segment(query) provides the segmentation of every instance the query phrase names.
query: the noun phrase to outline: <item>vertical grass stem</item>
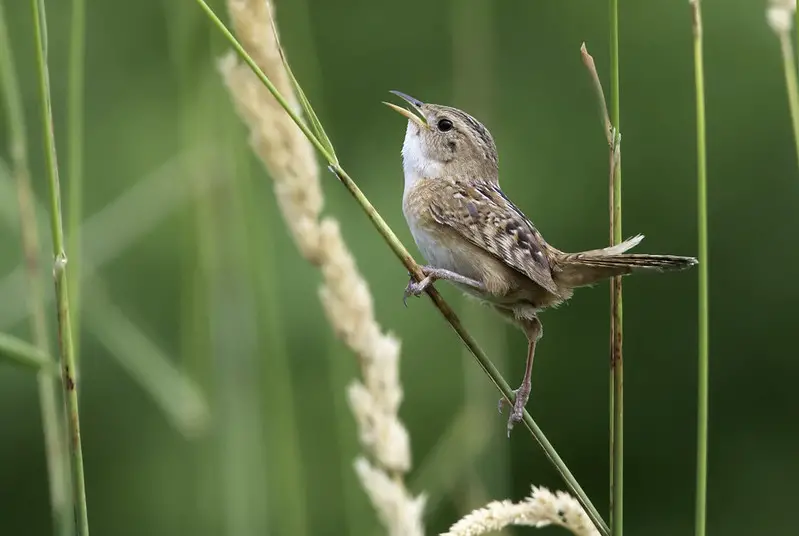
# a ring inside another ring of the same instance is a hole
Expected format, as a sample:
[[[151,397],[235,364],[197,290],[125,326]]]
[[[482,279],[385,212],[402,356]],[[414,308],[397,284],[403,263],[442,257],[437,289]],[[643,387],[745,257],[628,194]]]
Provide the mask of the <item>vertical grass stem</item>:
[[[695,531],[696,536],[704,536],[706,524],[707,460],[708,438],[709,330],[708,260],[707,172],[706,165],[706,135],[702,28],[700,0],[691,0],[693,33],[694,37],[694,56],[696,99],[697,171],[698,197],[698,231],[699,267],[698,304],[699,324],[697,434],[696,494]]]
[[[620,277],[615,277],[611,283],[611,338],[610,342],[611,364],[610,398],[611,422],[610,438],[611,446],[610,480],[611,496],[611,512],[610,523],[613,536],[620,536],[623,532],[623,334],[622,282]],[[612,136],[610,162],[610,231],[611,245],[620,243],[622,239],[621,178],[621,168],[619,138],[620,126],[619,39],[618,0],[610,0],[610,41],[611,89],[610,118],[613,129]]]
[[[75,360],[69,304],[69,295],[67,277],[67,258],[65,250],[58,170],[53,128],[47,59],[45,11],[43,0],[31,0],[34,29],[39,94],[45,158],[50,197],[50,213],[54,263],[53,272],[56,294],[59,350],[62,370],[62,381],[66,402],[66,418],[69,435],[69,447],[72,459],[73,498],[78,536],[87,536],[89,533],[81,437],[77,386],[75,380]]]
[[[50,348],[45,307],[44,293],[40,278],[40,241],[29,168],[24,110],[11,49],[2,3],[0,3],[0,78],[8,119],[11,164],[17,190],[21,237],[28,287],[28,304],[33,342],[47,364],[55,364],[49,356]],[[58,536],[71,536],[74,532],[74,524],[69,473],[69,456],[65,431],[62,418],[63,401],[53,374],[42,370],[37,375],[39,399],[42,422],[54,534]]]
[[[68,196],[67,225],[68,248],[71,259],[69,278],[70,303],[73,329],[73,342],[76,360],[79,358],[80,314],[80,298],[81,242],[80,226],[82,215],[84,128],[84,79],[85,47],[85,0],[72,0],[72,6],[69,55],[67,124],[68,130],[67,144],[68,162],[67,187]]]

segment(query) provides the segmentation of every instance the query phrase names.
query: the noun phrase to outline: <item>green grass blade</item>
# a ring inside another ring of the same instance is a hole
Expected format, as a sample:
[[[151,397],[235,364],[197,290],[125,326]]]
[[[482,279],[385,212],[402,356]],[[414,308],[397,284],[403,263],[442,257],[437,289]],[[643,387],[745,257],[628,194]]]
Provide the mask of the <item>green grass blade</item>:
[[[69,277],[70,301],[73,330],[73,343],[75,347],[75,354],[79,366],[80,308],[80,272],[82,264],[81,230],[83,183],[84,174],[83,163],[84,139],[84,96],[85,32],[85,0],[72,0],[72,7],[69,51],[67,124],[68,132],[67,143],[68,165],[67,175],[68,211],[67,233],[71,267]]]
[[[278,32],[274,22],[274,18],[270,18],[272,25],[272,30],[276,39],[282,62],[290,79],[292,85],[302,107],[306,117],[310,120],[313,132],[329,152],[333,159],[332,164],[339,164],[332,142],[326,133],[321,123],[310,102],[307,98],[301,86],[297,80],[289,64],[280,41]]]
[[[48,374],[57,374],[57,368],[49,355],[35,346],[9,334],[0,333],[0,359],[6,360],[21,366],[35,370],[45,369]]]

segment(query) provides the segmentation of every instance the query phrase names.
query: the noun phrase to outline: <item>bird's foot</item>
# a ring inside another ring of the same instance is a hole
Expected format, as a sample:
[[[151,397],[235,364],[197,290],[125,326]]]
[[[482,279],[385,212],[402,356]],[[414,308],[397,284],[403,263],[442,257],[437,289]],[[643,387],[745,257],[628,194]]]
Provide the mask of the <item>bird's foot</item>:
[[[417,282],[412,274],[409,273],[410,279],[404,291],[403,298],[403,303],[407,308],[407,297],[412,296],[418,297],[433,283],[433,278],[428,275],[423,279],[421,281]],[[425,272],[427,267],[422,267],[422,271]]]
[[[407,297],[411,295],[418,296],[428,288],[433,283],[438,280],[444,280],[467,286],[482,292],[487,292],[484,283],[449,270],[425,265],[420,267],[421,272],[426,276],[421,281],[416,282],[412,274],[409,273],[410,280],[404,294],[403,302],[406,303]]]
[[[524,409],[529,398],[531,390],[531,384],[528,382],[523,382],[521,386],[518,389],[514,390],[515,395],[515,399],[510,412],[507,425],[507,433],[509,438],[515,424],[523,421]],[[506,402],[505,398],[500,398],[498,405],[498,409],[500,413],[503,413],[504,406]]]

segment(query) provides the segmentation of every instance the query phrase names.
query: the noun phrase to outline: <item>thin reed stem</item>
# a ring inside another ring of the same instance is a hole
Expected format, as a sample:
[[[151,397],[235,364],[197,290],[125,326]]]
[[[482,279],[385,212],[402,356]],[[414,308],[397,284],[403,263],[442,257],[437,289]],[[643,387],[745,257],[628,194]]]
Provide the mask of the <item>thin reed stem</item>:
[[[85,0],[72,0],[72,8],[69,53],[67,123],[68,132],[67,143],[68,164],[67,185],[68,198],[67,223],[68,248],[71,258],[69,281],[70,300],[73,330],[73,342],[76,360],[79,360],[80,322],[80,271],[82,266],[81,259],[82,255],[80,225],[82,218],[84,127],[85,26]]]
[[[623,530],[623,343],[622,277],[618,276],[611,280],[611,334],[610,343],[611,365],[610,391],[611,425],[610,435],[611,449],[610,478],[611,500],[611,528],[613,536],[622,536]],[[610,151],[610,183],[609,187],[610,219],[610,236],[611,246],[622,242],[621,168],[619,140],[620,124],[619,41],[618,8],[618,0],[610,0],[610,36],[611,44],[610,59],[611,81],[610,121],[614,130]]]
[[[67,258],[65,250],[59,179],[53,128],[48,69],[45,12],[43,0],[31,0],[32,13],[33,17],[39,92],[44,149],[50,196],[50,214],[54,261],[53,271],[56,295],[59,344],[62,372],[62,383],[66,400],[66,419],[70,437],[69,446],[72,457],[73,498],[78,536],[87,536],[89,532],[79,415],[78,392],[75,380],[75,360],[69,304],[69,294],[67,278]]]
[[[799,84],[797,81],[797,69],[793,45],[789,31],[779,32],[779,37],[783,61],[784,71],[793,131],[796,148],[796,153],[797,161],[799,164]]]
[[[3,92],[8,118],[11,165],[16,184],[20,219],[20,229],[28,288],[28,304],[32,336],[37,354],[33,361],[50,370],[41,370],[37,378],[39,399],[43,430],[54,535],[62,536],[74,535],[74,519],[70,496],[68,447],[62,416],[64,404],[52,371],[57,368],[55,362],[49,355],[50,349],[46,318],[44,293],[40,277],[40,241],[29,168],[24,111],[2,4],[0,2],[0,78],[3,84]]]
[[[698,201],[698,234],[699,266],[698,305],[699,323],[697,432],[696,500],[695,529],[696,536],[704,536],[706,528],[707,460],[708,438],[708,395],[709,373],[709,342],[708,241],[706,131],[702,28],[700,0],[691,0],[693,33],[694,37],[694,56],[696,99],[697,169]],[[791,65],[792,73],[795,67]]]
[[[492,68],[494,61],[494,3],[490,0],[451,0],[450,6],[451,16],[453,91],[453,101],[461,108],[474,109],[486,125],[491,123],[494,82]],[[498,436],[483,438],[481,433],[477,438],[486,455],[479,451],[469,463],[456,469],[466,473],[462,476],[468,483],[460,498],[469,512],[475,504],[482,504],[488,501],[487,488],[497,495],[509,495],[509,479],[510,443]],[[507,322],[496,317],[486,318],[484,308],[475,308],[474,302],[464,297],[461,301],[462,316],[492,355],[498,368],[507,370],[504,363],[507,352]],[[481,372],[464,358],[464,393],[466,412],[477,420],[491,410],[484,402],[490,396],[492,387],[485,382]],[[468,350],[463,348],[464,355],[469,354]],[[470,463],[475,460],[480,463]]]
[[[297,415],[295,387],[284,331],[281,327],[281,306],[277,284],[279,280],[271,247],[268,226],[258,219],[258,197],[253,195],[254,185],[250,153],[246,144],[236,134],[240,131],[237,118],[220,109],[210,122],[219,138],[219,144],[227,157],[225,161],[228,176],[232,178],[227,195],[217,197],[213,220],[218,251],[212,277],[214,291],[211,297],[218,311],[238,311],[237,318],[253,317],[263,322],[259,324],[225,322],[226,313],[211,314],[212,336],[228,346],[217,349],[217,365],[223,414],[228,421],[225,443],[229,445],[223,463],[229,484],[225,494],[225,515],[230,534],[254,534],[277,522],[286,534],[307,536],[308,511],[306,505],[306,479],[301,455],[299,426],[302,421]],[[269,495],[267,473],[280,482],[280,492]],[[219,98],[214,93],[200,101],[201,108],[209,107]],[[259,357],[268,356],[269,367],[265,372]],[[280,438],[271,444],[263,439],[273,433]],[[280,467],[268,466],[269,459],[281,459]],[[237,282],[231,282],[230,274],[238,273]],[[265,432],[266,421],[271,424]]]
[[[419,266],[391,229],[344,169],[340,165],[335,155],[313,132],[294,110],[204,0],[196,1],[212,22],[225,37],[240,57],[252,70],[312,144],[330,164],[329,168],[339,179],[353,196],[386,242],[410,273],[420,280],[424,277]],[[511,405],[515,395],[507,383],[496,368],[469,333],[464,329],[459,319],[452,309],[434,288],[430,287],[427,292],[434,304],[453,328],[506,399]],[[605,536],[609,536],[609,530],[598,512],[567,467],[527,411],[524,411],[524,423],[544,450],[545,454],[564,480],[572,494],[577,497],[600,532]]]

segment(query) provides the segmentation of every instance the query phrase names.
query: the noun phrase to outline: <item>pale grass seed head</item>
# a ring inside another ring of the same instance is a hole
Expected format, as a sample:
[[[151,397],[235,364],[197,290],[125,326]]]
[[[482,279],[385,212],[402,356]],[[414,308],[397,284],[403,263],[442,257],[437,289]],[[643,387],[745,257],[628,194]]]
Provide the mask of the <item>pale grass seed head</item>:
[[[793,26],[793,21],[797,6],[796,0],[770,0],[767,10],[767,21],[772,30],[779,35],[789,32]]]
[[[302,255],[321,270],[323,282],[320,292],[320,299],[333,330],[358,357],[363,379],[348,386],[348,397],[358,426],[360,442],[374,464],[361,457],[356,462],[356,471],[377,512],[392,535],[423,536],[422,517],[424,498],[409,496],[401,477],[411,466],[410,442],[407,431],[397,415],[403,395],[399,380],[400,342],[393,334],[383,332],[375,319],[371,293],[340,233],[338,222],[332,218],[319,219],[324,201],[319,178],[320,171],[312,145],[246,64],[240,62],[232,52],[219,61],[219,67],[238,113],[249,128],[251,145],[273,179],[278,203],[285,221]],[[261,0],[228,0],[228,7],[237,37],[257,64],[296,111],[300,108],[289,77],[282,62],[277,36],[273,32],[271,3]]]
[[[598,536],[599,533],[578,501],[565,492],[552,493],[546,488],[533,486],[531,496],[518,503],[507,500],[490,502],[486,507],[475,510],[453,525],[443,536],[475,536],[501,530],[509,526],[530,526],[539,528],[551,525],[556,525],[567,529],[577,536]]]
[[[361,457],[355,461],[355,470],[375,507],[382,522],[388,529],[389,536],[424,536],[424,530],[421,521],[425,503],[424,495],[414,498],[407,494],[403,487],[395,484],[394,480],[383,471],[372,466],[366,459]]]

